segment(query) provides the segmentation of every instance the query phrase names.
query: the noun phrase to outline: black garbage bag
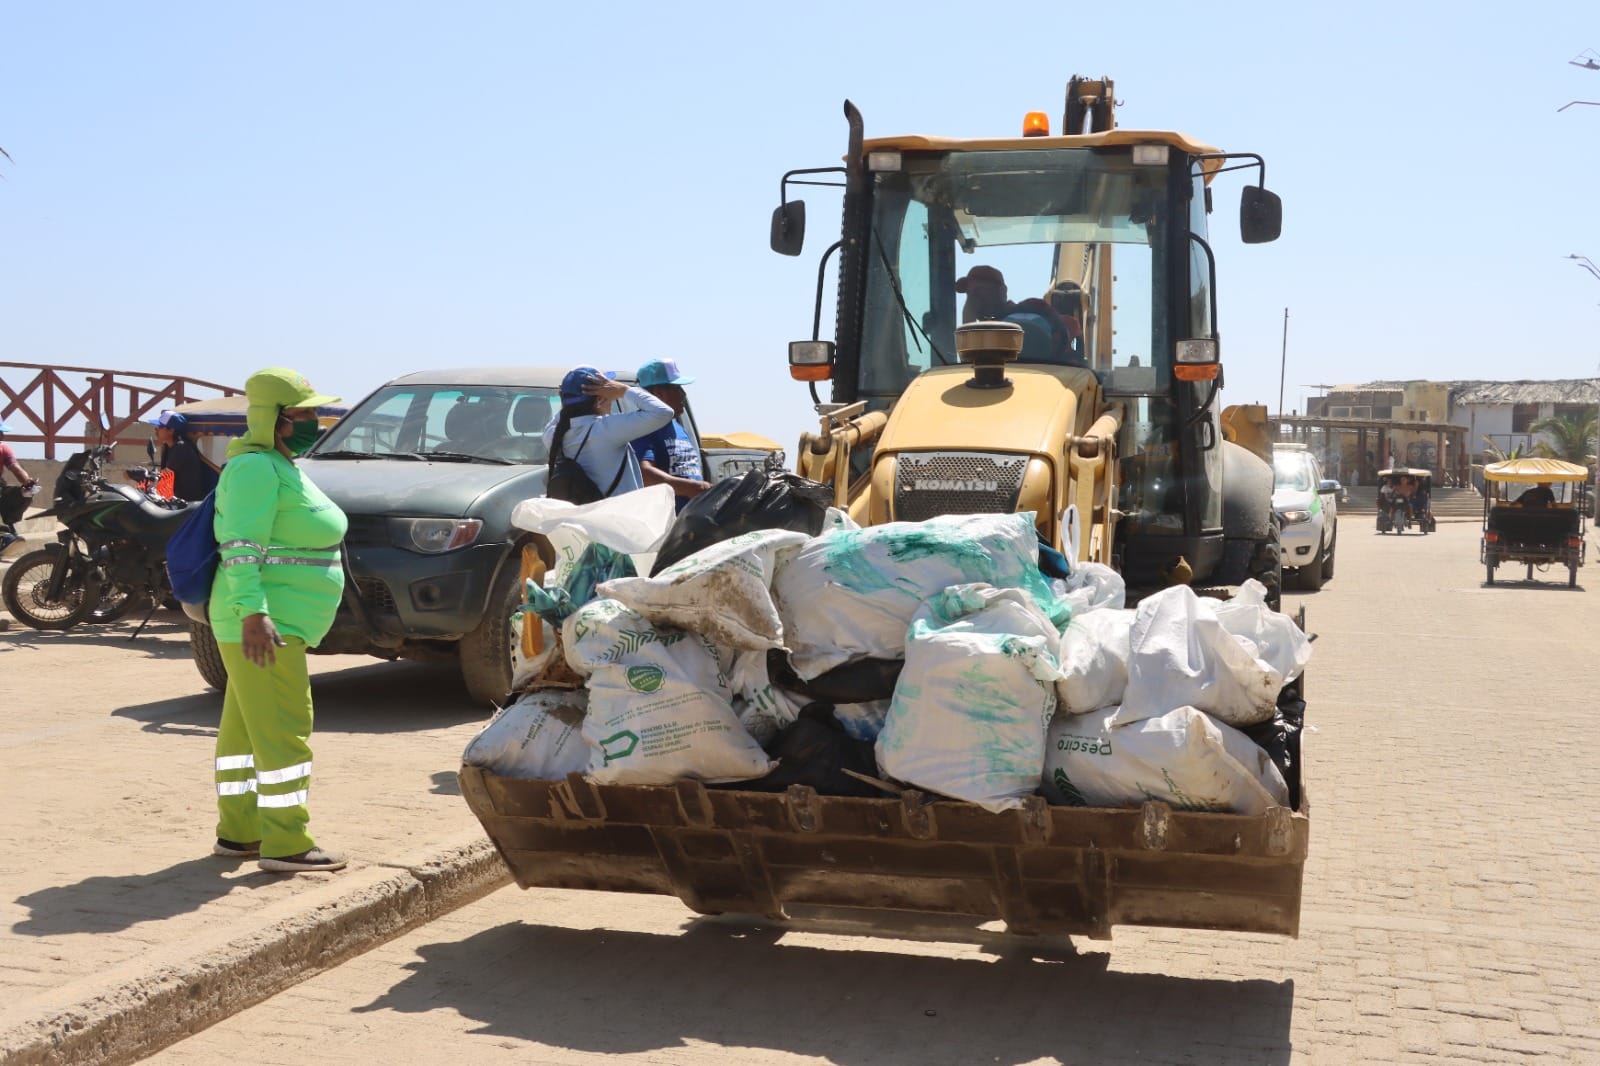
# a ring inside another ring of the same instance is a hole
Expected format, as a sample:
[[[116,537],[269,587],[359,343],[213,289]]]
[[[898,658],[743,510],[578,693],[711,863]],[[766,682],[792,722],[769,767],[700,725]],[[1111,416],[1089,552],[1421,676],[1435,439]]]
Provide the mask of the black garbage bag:
[[[779,688],[805,696],[812,700],[833,704],[862,703],[891,698],[904,663],[901,659],[864,658],[841,664],[808,681],[801,679],[794,671],[786,649],[773,649],[768,652],[768,668],[770,681]]]
[[[827,509],[833,503],[833,489],[788,472],[753,470],[737,478],[725,479],[690,501],[678,515],[658,553],[650,576],[709,546],[748,532],[770,529],[794,530],[813,536],[820,534]]]
[[[22,485],[6,485],[0,487],[0,524],[10,525],[21,520],[26,512],[29,500]]]
[[[1243,733],[1266,751],[1281,773],[1288,788],[1290,809],[1298,809],[1300,802],[1300,752],[1305,704],[1293,691],[1286,689],[1280,698],[1272,719],[1241,729]]]
[[[806,705],[797,720],[782,730],[769,748],[769,754],[779,761],[777,766],[764,777],[751,781],[733,783],[728,787],[750,791],[781,792],[796,784],[808,785],[822,795],[868,797],[882,797],[886,792],[845,772],[849,770],[872,777],[878,776],[873,742],[853,739],[845,733],[834,718],[830,704],[818,702]]]

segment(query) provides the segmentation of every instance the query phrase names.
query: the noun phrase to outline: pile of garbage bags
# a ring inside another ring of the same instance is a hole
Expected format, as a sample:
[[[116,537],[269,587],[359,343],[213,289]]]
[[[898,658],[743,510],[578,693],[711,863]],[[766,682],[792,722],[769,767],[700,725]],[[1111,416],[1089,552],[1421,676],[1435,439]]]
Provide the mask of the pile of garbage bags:
[[[1032,513],[954,516],[861,528],[829,506],[827,490],[790,474],[756,470],[695,500],[674,520],[671,491],[663,485],[581,507],[544,498],[520,503],[512,521],[551,540],[559,563],[529,594],[518,624],[544,627],[544,653],[518,667],[519,691],[471,743],[463,759],[503,776],[556,779],[577,771],[602,784],[664,785],[683,777],[744,789],[779,790],[805,783],[828,795],[882,796],[911,788],[1004,811],[1037,792],[1056,804],[1119,808],[1159,799],[1179,809],[1253,814],[1298,803],[1298,744],[1304,706],[1284,691],[1310,660],[1311,642],[1288,617],[1267,608],[1262,587],[1250,581],[1231,602],[1202,598],[1181,584],[1126,608],[1121,576],[1099,564],[1071,562],[1062,578],[1060,555],[1041,555]]]

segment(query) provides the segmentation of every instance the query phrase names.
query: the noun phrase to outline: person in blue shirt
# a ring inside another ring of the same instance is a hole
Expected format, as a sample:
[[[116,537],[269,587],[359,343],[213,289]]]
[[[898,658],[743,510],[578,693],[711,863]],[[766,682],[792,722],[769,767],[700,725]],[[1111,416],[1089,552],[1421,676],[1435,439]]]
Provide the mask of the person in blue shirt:
[[[637,374],[638,385],[672,409],[673,419],[661,428],[633,440],[632,447],[639,461],[644,485],[670,484],[676,495],[676,508],[681,511],[687,502],[711,487],[703,476],[702,457],[696,440],[685,429],[680,420],[686,405],[686,396],[683,386],[693,383],[695,379],[682,373],[675,360],[656,359],[642,365]]]

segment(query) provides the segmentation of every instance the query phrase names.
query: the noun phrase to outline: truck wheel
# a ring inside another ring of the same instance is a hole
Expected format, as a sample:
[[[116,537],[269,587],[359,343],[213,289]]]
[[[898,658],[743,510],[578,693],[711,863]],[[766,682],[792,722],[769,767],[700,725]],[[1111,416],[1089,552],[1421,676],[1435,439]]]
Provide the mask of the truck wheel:
[[[1486,583],[1491,586],[1495,584],[1495,572],[1496,568],[1494,564],[1486,564],[1486,570],[1487,574],[1486,579]]]
[[[1311,562],[1298,568],[1297,573],[1299,586],[1302,590],[1314,592],[1320,590],[1323,584],[1323,570],[1325,553],[1319,546],[1319,550]]]
[[[1273,524],[1268,535],[1259,542],[1249,564],[1249,577],[1261,583],[1266,588],[1266,604],[1273,612],[1281,609],[1282,569],[1280,530]]]
[[[227,675],[214,632],[210,626],[197,622],[190,622],[190,641],[193,658],[198,671],[203,679],[210,687],[222,691],[226,689]]]
[[[1578,566],[1575,562],[1569,565],[1569,587],[1576,587],[1578,574]]]
[[[1322,578],[1324,582],[1333,578],[1335,567],[1335,556],[1337,541],[1337,533],[1334,537],[1328,548],[1322,567]]]
[[[519,587],[520,570],[517,553],[513,552],[502,564],[493,584],[485,613],[477,626],[462,637],[459,643],[460,669],[469,696],[475,703],[500,705],[511,689],[515,648],[511,615],[521,603],[522,591]]]

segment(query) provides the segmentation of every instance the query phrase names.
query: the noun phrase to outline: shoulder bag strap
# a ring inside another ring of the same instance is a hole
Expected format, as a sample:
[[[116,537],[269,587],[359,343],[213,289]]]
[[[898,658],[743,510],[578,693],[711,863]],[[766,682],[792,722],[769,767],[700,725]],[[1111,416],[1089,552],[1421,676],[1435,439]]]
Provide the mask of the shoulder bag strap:
[[[616,475],[611,484],[605,493],[606,498],[610,497],[619,483],[622,476],[625,470],[629,453],[631,450],[631,442],[624,453]]]

